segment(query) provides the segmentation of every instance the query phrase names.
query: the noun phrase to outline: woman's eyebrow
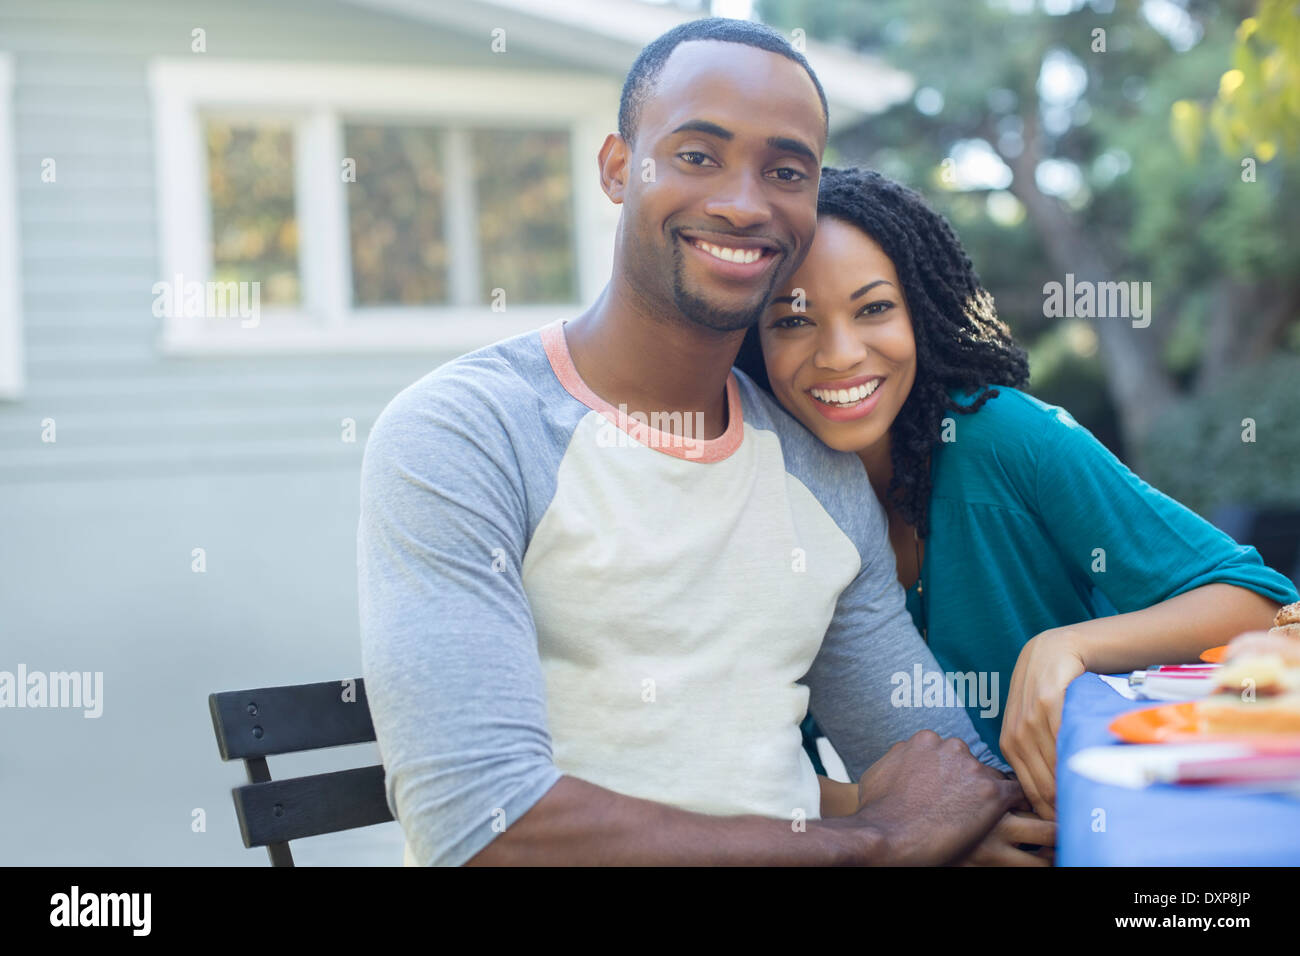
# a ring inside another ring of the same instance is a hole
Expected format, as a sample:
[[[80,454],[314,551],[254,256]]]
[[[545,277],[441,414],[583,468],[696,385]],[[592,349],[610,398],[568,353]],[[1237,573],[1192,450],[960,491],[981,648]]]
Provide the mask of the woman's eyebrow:
[[[877,278],[879,279],[868,283],[849,297],[850,303],[854,299],[861,298],[879,285],[894,285],[888,278]],[[774,307],[776,303],[783,302],[793,303],[797,295],[777,295],[776,299],[772,299],[767,303]],[[805,295],[802,302],[807,306],[813,305],[813,300]]]
[[[894,284],[884,279],[877,279],[860,288],[851,294],[850,300],[857,299],[875,287],[883,284],[892,286]]]

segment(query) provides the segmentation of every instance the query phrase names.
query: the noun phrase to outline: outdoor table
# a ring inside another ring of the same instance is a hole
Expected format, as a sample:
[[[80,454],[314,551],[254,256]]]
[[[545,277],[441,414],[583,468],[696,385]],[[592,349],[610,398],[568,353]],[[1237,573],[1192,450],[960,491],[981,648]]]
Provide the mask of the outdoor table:
[[[1058,739],[1057,792],[1058,838],[1057,865],[1067,866],[1300,866],[1300,800],[1278,794],[1247,793],[1227,787],[1196,787],[1156,784],[1140,790],[1095,782],[1069,770],[1066,763],[1073,754],[1087,747],[1102,745],[1125,746],[1106,728],[1116,716],[1126,711],[1155,705],[1151,701],[1128,701],[1091,672],[1075,679],[1067,689]]]

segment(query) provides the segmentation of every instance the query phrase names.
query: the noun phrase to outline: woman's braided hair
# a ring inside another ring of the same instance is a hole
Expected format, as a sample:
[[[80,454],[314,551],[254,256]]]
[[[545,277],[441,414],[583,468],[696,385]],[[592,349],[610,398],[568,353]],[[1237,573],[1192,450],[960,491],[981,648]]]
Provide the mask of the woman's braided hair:
[[[886,495],[922,537],[928,536],[931,483],[928,460],[940,436],[945,413],[970,414],[998,392],[989,386],[1024,387],[1030,379],[1026,354],[1015,342],[1007,325],[998,318],[991,295],[983,288],[971,262],[947,221],[930,207],[918,193],[868,168],[826,168],[821,173],[818,212],[860,229],[880,246],[895,266],[911,318],[917,358],[916,380],[891,429],[891,457],[894,473]],[[772,392],[763,361],[757,326],[749,328],[735,364],[765,390]],[[966,394],[980,392],[968,406],[955,402],[948,393],[955,388]]]

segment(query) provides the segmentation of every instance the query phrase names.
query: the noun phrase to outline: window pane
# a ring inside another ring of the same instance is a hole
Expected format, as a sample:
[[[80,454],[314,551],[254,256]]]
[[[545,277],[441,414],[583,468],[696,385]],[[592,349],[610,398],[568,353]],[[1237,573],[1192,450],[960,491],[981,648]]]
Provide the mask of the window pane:
[[[448,251],[445,236],[443,143],[440,130],[409,126],[347,125],[344,132],[346,157],[355,160],[356,180],[347,184],[354,296],[355,305],[421,305],[446,303],[448,296]]]
[[[483,301],[490,302],[493,288],[505,289],[507,307],[512,303],[526,304],[575,301],[577,297],[573,243],[573,215],[569,136],[565,131],[476,131],[471,135],[478,210]]]
[[[206,124],[213,235],[214,277],[216,281],[260,282],[259,298],[263,304],[292,305],[299,301],[297,221],[295,216],[294,187],[293,133],[287,126],[240,123],[209,119]]]

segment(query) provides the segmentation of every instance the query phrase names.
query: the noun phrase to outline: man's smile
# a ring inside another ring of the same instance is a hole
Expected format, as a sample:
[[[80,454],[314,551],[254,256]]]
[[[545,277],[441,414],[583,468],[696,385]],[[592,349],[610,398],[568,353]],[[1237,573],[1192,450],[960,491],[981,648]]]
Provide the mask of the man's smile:
[[[752,281],[764,275],[781,256],[780,247],[771,240],[759,238],[745,238],[720,234],[692,232],[678,235],[693,255],[718,276],[735,281]]]

